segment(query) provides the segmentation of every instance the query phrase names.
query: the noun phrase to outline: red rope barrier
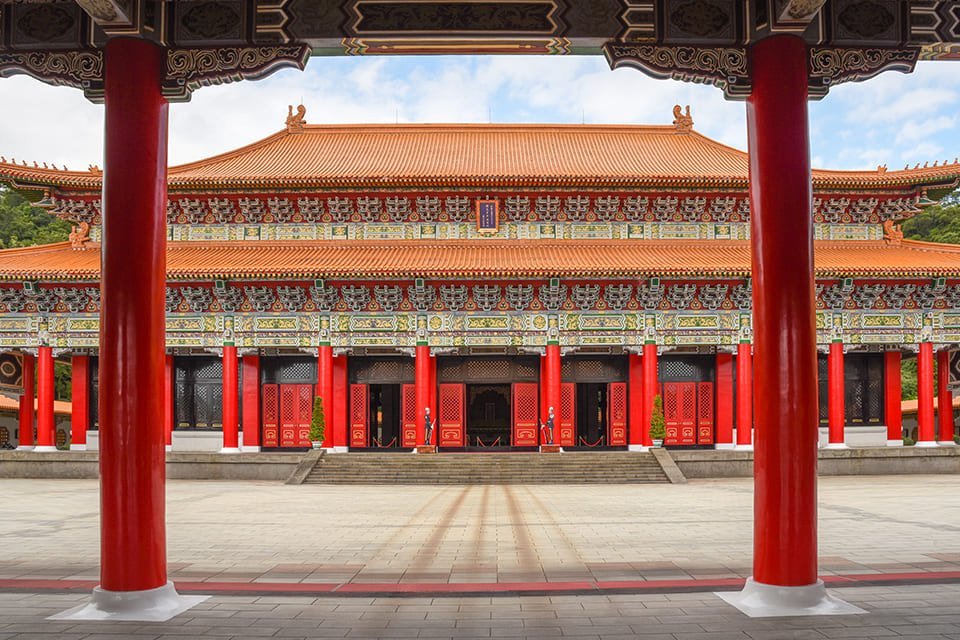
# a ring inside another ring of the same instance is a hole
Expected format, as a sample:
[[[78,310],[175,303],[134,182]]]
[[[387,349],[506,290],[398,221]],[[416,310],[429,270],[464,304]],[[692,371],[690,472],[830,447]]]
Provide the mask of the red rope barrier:
[[[584,439],[581,435],[579,438],[581,444],[589,448],[594,448],[601,445],[603,441],[603,436],[600,436],[595,443],[591,444]]]

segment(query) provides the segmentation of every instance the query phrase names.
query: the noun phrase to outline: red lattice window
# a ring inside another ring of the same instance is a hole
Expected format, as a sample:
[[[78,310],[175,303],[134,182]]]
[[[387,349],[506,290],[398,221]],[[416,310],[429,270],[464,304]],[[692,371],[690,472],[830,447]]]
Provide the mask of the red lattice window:
[[[608,441],[610,446],[627,446],[627,415],[628,411],[627,400],[627,384],[623,382],[617,382],[608,384],[607,402],[608,406],[608,424],[609,436]]]
[[[698,388],[697,444],[713,444],[714,440],[714,384],[711,382],[700,382]]]
[[[274,448],[279,446],[279,426],[278,403],[278,385],[267,384],[262,386],[262,438],[263,446],[269,448]]]
[[[680,395],[678,404],[681,417],[680,424],[679,444],[683,445],[696,444],[696,383],[680,383]]]
[[[570,382],[561,384],[559,423],[559,431],[555,436],[555,441],[562,446],[574,446],[576,434],[576,383]]]
[[[513,446],[534,446],[538,445],[539,417],[539,391],[537,383],[514,383],[512,391],[513,419]]]
[[[440,384],[439,389],[439,406],[438,410],[439,430],[439,445],[446,447],[457,447],[464,446],[465,422],[465,384]]]
[[[368,388],[366,384],[352,384],[350,387],[350,414],[349,418],[350,430],[350,447],[368,447]]]
[[[404,384],[401,390],[401,413],[402,447],[412,447],[416,446],[416,431],[417,425],[416,396],[415,385],[411,384]]]
[[[665,444],[672,445],[678,444],[679,440],[680,423],[679,406],[679,385],[675,383],[665,383],[663,386],[663,393],[662,400],[665,425]]]

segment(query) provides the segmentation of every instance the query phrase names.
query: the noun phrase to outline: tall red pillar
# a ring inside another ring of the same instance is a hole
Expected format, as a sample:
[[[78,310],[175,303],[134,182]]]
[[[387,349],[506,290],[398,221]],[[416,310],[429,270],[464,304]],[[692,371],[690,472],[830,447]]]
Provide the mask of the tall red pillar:
[[[71,429],[70,450],[86,450],[89,421],[89,356],[83,355],[73,355],[71,365],[71,404]]]
[[[828,358],[828,448],[846,448],[845,439],[845,421],[846,423],[844,388],[844,359],[843,344],[839,342],[831,342]]]
[[[22,354],[22,381],[23,391],[19,401],[19,430],[18,449],[32,450],[34,446],[34,434],[35,404],[34,400],[35,390],[34,380],[35,374],[35,356],[28,354]]]
[[[733,399],[734,395],[733,378],[733,354],[726,352],[717,352],[716,358],[716,448],[721,449],[728,449],[733,447],[733,426],[734,406]]]
[[[938,408],[937,412],[938,432],[937,440],[939,445],[948,446],[954,445],[954,426],[952,393],[949,387],[949,357],[950,353],[948,349],[942,349],[937,352],[937,388]]]
[[[808,89],[807,46],[799,36],[777,35],[760,41],[752,46],[753,89],[747,107],[752,232],[751,237],[753,277],[754,387],[759,401],[754,408],[756,436],[754,445],[755,517],[753,581],[765,586],[808,586],[817,583],[816,481],[818,413],[813,254],[812,197],[807,108]]]
[[[348,446],[348,417],[349,395],[348,372],[348,356],[344,354],[333,357],[333,372],[332,391],[333,395],[332,420],[332,425],[334,437],[334,447],[342,447],[345,451]]]
[[[430,362],[428,385],[428,405],[431,410],[431,415],[434,416],[434,420],[438,422],[438,397],[437,374],[437,356],[431,354],[429,362]],[[439,443],[439,433],[434,439],[435,443]]]
[[[242,451],[259,451],[261,447],[260,428],[260,357],[254,354],[242,355],[241,363],[242,369]]]
[[[546,346],[544,365],[546,376],[545,394],[546,414],[549,419],[549,411],[552,407],[554,411],[554,432],[553,437],[554,443],[558,442],[560,431],[561,372],[561,356],[559,344],[553,343]]]
[[[742,449],[752,449],[753,443],[753,384],[752,347],[751,343],[741,342],[738,346],[736,360],[736,421],[737,425],[736,434],[736,447]]]
[[[164,400],[163,425],[165,449],[172,450],[172,436],[174,424],[174,359],[173,355],[165,355],[164,362]]]
[[[333,381],[333,348],[328,344],[318,346],[318,379],[317,394],[322,400],[324,412],[325,425],[323,448],[332,448],[334,444],[334,431],[332,427]]]
[[[653,444],[649,431],[654,402],[654,398],[660,394],[658,378],[658,365],[657,344],[648,343],[643,346],[642,366],[643,370],[643,419],[642,442],[643,446],[649,447]]]
[[[885,415],[885,420],[887,427],[887,446],[902,446],[903,442],[902,425],[902,412],[901,407],[902,397],[901,374],[901,351],[886,351],[884,357],[884,370],[885,391],[884,395]]]
[[[917,361],[918,411],[917,415],[918,423],[918,438],[915,446],[935,446],[934,419],[933,344],[928,342],[924,342],[919,345]]]
[[[639,354],[631,353],[628,356],[628,396],[629,400],[628,411],[628,443],[630,449],[638,449],[643,446],[643,435],[645,428],[643,418],[644,409],[643,394],[643,360]]]
[[[238,358],[236,346],[226,344],[223,348],[222,363],[222,417],[223,439],[221,453],[236,453],[240,452],[239,443],[239,431],[238,408],[239,397],[238,388]]]
[[[160,90],[166,62],[165,50],[143,39],[113,38],[105,44],[105,160],[103,192],[100,365],[101,589],[110,592],[127,592],[157,589],[167,585],[165,521],[165,462],[163,416],[165,342],[164,323],[166,181],[168,108]]]
[[[415,353],[415,374],[414,387],[416,411],[416,437],[417,445],[425,444],[425,428],[424,423],[426,410],[430,405],[430,394],[429,390],[430,376],[430,357],[429,346],[421,344],[416,346]],[[431,421],[436,422],[436,417],[431,409]],[[431,438],[432,443],[436,438]]]
[[[37,373],[37,441],[34,451],[56,451],[55,440],[54,407],[55,386],[54,371],[54,362],[51,346],[40,346],[38,350]]]

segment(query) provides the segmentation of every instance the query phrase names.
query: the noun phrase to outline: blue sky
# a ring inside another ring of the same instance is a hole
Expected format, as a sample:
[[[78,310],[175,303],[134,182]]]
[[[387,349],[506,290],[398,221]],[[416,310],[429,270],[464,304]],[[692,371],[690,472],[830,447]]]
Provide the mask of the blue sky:
[[[690,104],[698,132],[743,149],[746,143],[743,103],[726,101],[714,87],[651,79],[629,68],[612,72],[601,57],[498,57],[448,57],[312,58],[305,73],[286,69],[263,81],[200,89],[190,103],[171,106],[170,163],[183,163],[241,146],[281,129],[288,104],[304,101],[308,122],[524,122],[665,124],[671,122],[673,104]],[[882,163],[895,170],[919,162],[953,160],[960,152],[960,63],[921,63],[914,74],[886,73],[866,83],[853,83],[835,87],[825,100],[810,104],[813,165],[825,168],[873,168]],[[102,163],[102,107],[88,104],[75,89],[48,87],[25,77],[0,80],[0,155],[81,168]]]

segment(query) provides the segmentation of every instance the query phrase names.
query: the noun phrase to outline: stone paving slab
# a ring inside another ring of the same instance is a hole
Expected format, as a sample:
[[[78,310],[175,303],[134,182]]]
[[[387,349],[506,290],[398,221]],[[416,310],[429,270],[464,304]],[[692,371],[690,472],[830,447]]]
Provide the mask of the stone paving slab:
[[[399,639],[403,638],[472,639],[490,638],[608,640],[626,639],[653,640],[742,640],[874,638],[960,639],[960,585],[918,585],[837,589],[833,593],[869,612],[865,615],[750,619],[709,592],[693,593],[571,596],[525,596],[424,598],[420,597],[370,598],[267,596],[216,596],[165,623],[50,622],[44,618],[84,601],[85,594],[0,593],[0,640],[117,640],[123,637],[138,640],[185,640],[191,638],[278,638],[291,639],[326,638]]]

